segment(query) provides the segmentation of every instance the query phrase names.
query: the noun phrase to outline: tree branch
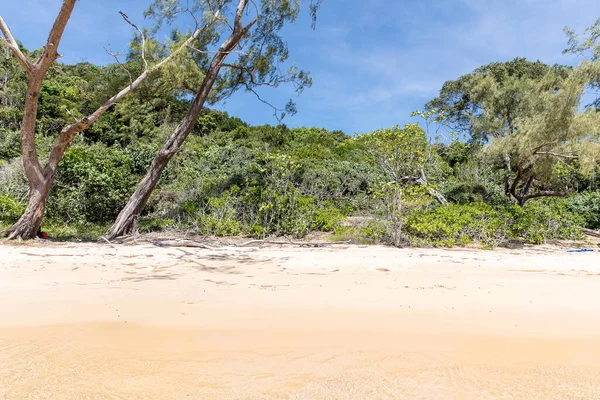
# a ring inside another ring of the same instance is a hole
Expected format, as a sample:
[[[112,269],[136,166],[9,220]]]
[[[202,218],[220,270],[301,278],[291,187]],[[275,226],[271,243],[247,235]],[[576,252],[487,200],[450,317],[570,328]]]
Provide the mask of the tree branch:
[[[242,26],[242,19],[244,10],[247,6],[248,0],[240,0],[238,4],[235,16],[234,23],[234,32],[239,32],[243,29]]]
[[[215,22],[213,21],[202,28],[197,30],[180,46],[160,62],[144,71],[136,80],[109,99],[93,113],[62,129],[53,147],[46,166],[44,169],[44,175],[49,176],[54,173],[61,159],[68,144],[74,139],[76,135],[89,127],[103,115],[109,108],[135,89],[151,74],[173,59],[177,55],[190,45],[200,34],[205,28]],[[215,20],[218,16],[218,11],[215,15]]]
[[[246,52],[235,50],[229,51],[209,50],[201,50],[191,46],[187,46],[192,50],[202,54],[214,54],[219,52],[227,54],[232,54],[232,53],[244,55],[245,55],[249,54]],[[223,64],[223,66],[231,66],[233,65],[227,64]]]
[[[147,71],[148,67],[148,63],[145,56],[146,39],[144,34],[140,28],[135,24],[129,20],[129,18],[124,12],[120,11],[119,12],[119,13],[126,22],[139,32],[141,37],[142,43],[141,52],[141,56],[144,62],[145,68]]]
[[[281,117],[277,114],[279,113],[283,113],[285,110],[276,107],[272,104],[266,100],[261,97],[253,88],[246,84],[244,84],[244,85],[249,92],[253,93],[258,100],[263,103],[270,107],[274,110],[274,115],[277,120],[281,123],[283,116]]]
[[[114,53],[110,44],[110,42],[108,42],[109,49],[105,48],[104,47],[105,52],[114,58],[116,62],[127,75],[128,75],[130,83],[131,84],[133,83],[133,79],[131,73],[120,60],[119,57],[123,55],[122,53]]]
[[[551,145],[560,143],[561,142],[559,140],[551,141],[551,142],[544,143],[540,145],[539,145],[533,149],[533,154],[536,154],[546,146],[550,146]]]
[[[520,197],[517,195],[516,190],[517,186],[520,181],[521,177],[521,169],[519,168],[518,167],[516,175],[512,183],[509,188],[510,193],[516,200],[520,200]]]
[[[8,26],[2,17],[0,15],[0,30],[5,38],[0,38],[0,42],[6,45],[13,53],[23,68],[29,73],[33,70],[33,65],[29,59],[22,53]]]
[[[522,194],[526,197],[530,189],[534,179],[533,176],[530,176],[527,181],[522,190]]]
[[[40,67],[44,70],[47,70],[58,57],[58,47],[65,29],[66,25],[69,20],[76,2],[76,0],[64,0],[61,8],[48,37],[47,43],[44,47],[44,51],[43,52],[35,63],[35,67]]]
[[[540,155],[548,155],[561,158],[570,159],[577,159],[580,157],[576,155],[569,155],[557,153],[549,151],[538,151],[533,154]]]

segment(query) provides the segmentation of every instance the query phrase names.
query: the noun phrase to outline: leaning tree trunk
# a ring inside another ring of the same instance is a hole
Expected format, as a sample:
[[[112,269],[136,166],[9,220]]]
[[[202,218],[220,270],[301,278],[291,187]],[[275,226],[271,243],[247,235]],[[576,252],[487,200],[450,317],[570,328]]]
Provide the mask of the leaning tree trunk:
[[[0,232],[0,236],[8,235],[9,238],[31,239],[35,238],[42,221],[44,210],[50,189],[53,183],[54,171],[49,168],[43,169],[40,163],[35,142],[35,131],[39,97],[44,77],[51,66],[59,56],[57,50],[67,23],[77,0],[63,0],[62,6],[49,34],[47,42],[37,60],[33,62],[24,55],[4,19],[0,16],[0,31],[3,36],[1,42],[11,50],[28,75],[28,83],[21,129],[21,145],[23,164],[30,188],[30,201],[21,219],[6,231]]]
[[[150,167],[126,205],[119,214],[116,220],[103,237],[108,240],[112,240],[118,237],[136,233],[138,220],[151,194],[157,185],[163,170],[174,155],[178,152],[182,151],[181,147],[188,136],[191,132],[217,78],[220,70],[226,58],[237,46],[250,29],[258,21],[255,19],[244,27],[241,20],[249,0],[240,0],[236,12],[234,28],[231,34],[222,44],[214,56],[207,72],[190,108],[180,123],[164,145],[160,152],[156,155]]]
[[[52,185],[52,179],[45,179],[43,171],[39,161],[35,144],[35,125],[38,107],[38,98],[43,79],[42,76],[32,74],[29,80],[25,104],[21,135],[21,144],[23,164],[30,188],[29,192],[29,202],[24,214],[15,224],[6,230],[0,233],[0,236],[6,236],[10,239],[31,239],[35,238],[40,227],[43,216],[46,203],[50,189]]]
[[[208,73],[202,85],[185,117],[172,134],[161,150],[156,156],[152,162],[151,166],[124,208],[120,212],[116,220],[109,230],[105,233],[104,238],[112,240],[118,237],[137,233],[137,224],[139,216],[144,208],[151,194],[157,185],[163,171],[170,160],[177,152],[181,151],[180,147],[192,130],[207,97],[216,79],[218,73],[218,69]],[[219,68],[225,57],[223,57],[219,64]]]
[[[41,225],[47,200],[52,187],[53,179],[49,179],[38,183],[37,186],[30,189],[29,203],[25,211],[20,218],[14,225],[2,233],[10,239],[30,239],[36,237]]]

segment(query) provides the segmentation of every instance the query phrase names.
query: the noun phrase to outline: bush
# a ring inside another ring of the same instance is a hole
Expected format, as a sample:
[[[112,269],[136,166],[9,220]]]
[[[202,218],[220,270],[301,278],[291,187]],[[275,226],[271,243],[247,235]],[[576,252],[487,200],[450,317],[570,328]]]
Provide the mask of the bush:
[[[314,219],[312,228],[319,231],[328,232],[334,231],[339,228],[344,218],[342,211],[336,207],[331,203],[328,202],[321,207],[315,210],[314,215]]]
[[[7,224],[11,224],[16,222],[21,216],[25,209],[25,205],[17,199],[13,197],[5,195],[0,194],[0,222],[3,222]]]
[[[147,218],[140,218],[139,223],[139,233],[156,232],[161,231],[171,227],[174,225],[174,221],[171,219]]]
[[[600,192],[584,192],[575,194],[564,200],[564,204],[567,210],[582,217],[583,221],[582,226],[587,228],[596,230],[600,229]]]
[[[0,165],[0,195],[4,195],[18,199],[24,202],[28,194],[29,188],[22,162],[20,158],[14,158],[7,163]]]
[[[509,227],[509,218],[503,213],[484,203],[474,203],[467,205],[454,204],[427,209],[417,209],[409,215],[404,225],[405,232],[413,242],[422,242],[436,246],[449,246],[462,245],[474,242],[479,242],[489,247],[494,247],[507,238]]]
[[[474,242],[482,244],[487,247],[493,247],[512,239],[521,239],[530,244],[540,244],[552,239],[581,239],[581,232],[576,228],[581,222],[581,218],[565,209],[560,203],[549,204],[532,202],[524,207],[512,206],[496,208],[484,203],[473,203],[466,205],[454,204],[432,208],[416,210],[409,215],[404,225],[404,231],[414,244],[426,244],[436,246],[448,246],[463,245]]]
[[[577,226],[583,226],[584,220],[582,216],[569,211],[563,201],[553,201],[553,199],[540,199],[542,200],[527,203],[525,207],[521,207],[513,206],[510,210],[513,217],[512,228],[512,236],[524,239],[526,243],[533,244],[541,244],[552,239],[582,239],[583,235]]]
[[[21,155],[20,142],[20,132],[16,131],[5,131],[0,128],[0,161],[4,160],[8,160],[19,157]],[[0,110],[4,108],[5,107],[0,107]],[[1,117],[1,110],[0,112],[0,119]]]
[[[87,146],[77,145],[69,148],[65,154],[57,173],[55,186],[48,203],[47,216],[55,222],[72,223],[106,223],[114,220],[126,202],[138,179],[134,172],[134,161],[130,154],[117,147],[106,147],[102,145]]]
[[[226,192],[220,197],[210,197],[204,213],[200,214],[197,219],[198,227],[202,233],[208,235],[225,236],[236,235],[240,233],[240,225],[236,218],[236,210],[235,205],[237,201],[236,197],[228,192]]]

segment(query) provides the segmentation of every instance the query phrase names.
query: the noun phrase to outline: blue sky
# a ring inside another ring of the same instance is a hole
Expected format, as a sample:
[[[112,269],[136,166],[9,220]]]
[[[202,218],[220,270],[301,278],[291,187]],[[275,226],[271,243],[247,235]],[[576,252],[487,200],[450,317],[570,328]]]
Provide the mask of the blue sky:
[[[298,106],[298,114],[283,121],[289,126],[313,126],[342,130],[348,134],[366,132],[411,121],[410,114],[436,95],[444,81],[455,78],[489,62],[509,60],[518,56],[550,63],[576,64],[576,57],[560,54],[567,43],[562,29],[566,24],[580,32],[600,17],[600,2],[595,0],[325,0],[319,15],[316,30],[310,30],[310,22],[306,15],[284,31],[290,50],[292,60],[313,74],[313,86],[297,98],[290,87],[261,92],[272,103],[283,105],[293,96]],[[110,58],[103,49],[109,41],[114,50],[122,50],[132,35],[132,29],[123,22],[117,11],[122,10],[134,21],[143,24],[142,12],[149,3],[145,0],[80,0],[68,25],[60,50],[66,62],[90,61],[96,63],[108,63]],[[61,2],[57,0],[1,0],[0,12],[11,28],[15,37],[29,48],[38,48],[43,44]],[[253,95],[241,92],[217,107],[254,124],[276,123],[272,110],[256,100]]]

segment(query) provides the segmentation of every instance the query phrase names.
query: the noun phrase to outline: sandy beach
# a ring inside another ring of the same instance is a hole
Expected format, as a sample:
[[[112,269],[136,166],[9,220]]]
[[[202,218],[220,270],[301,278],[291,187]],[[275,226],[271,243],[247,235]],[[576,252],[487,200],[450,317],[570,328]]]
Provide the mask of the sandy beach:
[[[493,399],[600,399],[600,252],[568,253],[564,247],[547,246],[509,250],[433,249],[398,249],[375,246],[338,245],[324,248],[226,246],[218,249],[156,247],[151,244],[123,245],[34,243],[30,244],[0,244],[0,399]]]

